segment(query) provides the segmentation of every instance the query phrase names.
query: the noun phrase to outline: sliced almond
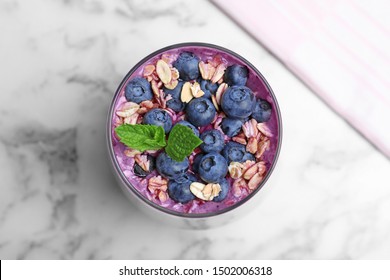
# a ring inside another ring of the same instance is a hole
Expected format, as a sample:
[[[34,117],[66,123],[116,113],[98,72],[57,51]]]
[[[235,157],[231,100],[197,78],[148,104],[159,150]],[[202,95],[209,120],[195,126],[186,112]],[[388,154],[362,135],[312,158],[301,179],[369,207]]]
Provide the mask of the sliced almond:
[[[160,79],[156,72],[153,72],[151,76],[153,79],[153,80],[157,82],[161,80]]]
[[[251,137],[250,139],[249,137],[248,143],[246,147],[246,151],[248,151],[250,153],[255,154],[257,152],[258,146],[258,139],[257,141],[256,137]]]
[[[142,115],[149,111],[152,107],[153,109],[153,102],[149,100],[145,100],[147,101],[143,101],[139,104],[140,106],[140,107],[137,111],[138,114]]]
[[[148,180],[148,189],[152,194],[154,199],[157,199],[161,201],[161,202],[165,202],[168,198],[168,196],[166,192],[168,187],[167,188],[168,183],[166,179],[165,179],[160,176],[154,176]]]
[[[145,150],[144,152],[147,154],[152,155],[157,155],[155,154],[159,151],[155,150]]]
[[[243,175],[243,178],[247,180],[249,180],[257,173],[258,169],[258,167],[256,163],[255,165],[254,165],[247,169]]]
[[[233,184],[232,189],[233,187],[233,193],[235,197],[240,197],[242,193],[242,189],[247,189],[248,187],[246,182],[243,178],[239,178],[234,181]]]
[[[140,107],[140,105],[136,103],[132,102],[126,102],[116,111],[116,115],[120,117],[126,118],[131,116],[132,115],[137,112],[137,111]]]
[[[156,67],[156,71],[158,76],[162,82],[162,83],[166,84],[170,82],[172,78],[172,74],[171,70],[169,66],[164,60],[161,59],[157,61]]]
[[[257,124],[256,120],[255,119],[251,119],[243,124],[242,127],[244,133],[247,138],[256,137],[257,133],[258,133]]]
[[[139,105],[142,107],[148,108],[149,109],[153,108],[153,102],[149,100],[144,100],[146,101],[142,101]]]
[[[124,123],[127,124],[137,124],[138,119],[139,115],[138,113],[135,113],[130,116],[125,118],[124,119]]]
[[[164,83],[165,88],[169,89],[173,89],[176,88],[177,84],[178,86],[178,80],[176,80],[172,79],[169,83],[165,84]]]
[[[179,78],[179,72],[176,68],[172,67],[171,70],[172,80],[178,80]]]
[[[190,186],[190,191],[197,197],[203,200],[206,200],[202,192],[206,185],[202,183],[198,182],[192,182]]]
[[[268,138],[262,134],[257,128],[256,126],[256,128],[258,132],[256,136],[256,138],[258,141],[258,142],[262,141],[263,138]]]
[[[222,96],[227,89],[228,87],[229,86],[225,83],[221,83],[216,92],[216,100],[218,104],[220,104]]]
[[[244,138],[237,137],[233,137],[232,140],[243,145],[246,145],[247,143],[246,139]]]
[[[158,83],[154,80],[152,80],[151,83],[151,87],[153,92],[157,99],[158,98],[160,97],[160,90],[158,86]]]
[[[197,91],[192,95],[196,98],[198,98],[204,96],[205,93],[201,90]]]
[[[257,129],[263,134],[268,137],[273,137],[273,133],[272,132],[269,128],[265,123],[258,123],[257,125]]]
[[[154,65],[146,65],[144,68],[143,72],[143,76],[147,77],[148,76],[152,75],[152,74],[155,70],[156,69]]]
[[[252,118],[249,120],[253,128],[254,133],[257,135],[258,131],[257,126],[258,123],[257,122],[254,118]]]
[[[133,157],[138,154],[140,154],[142,153],[138,150],[133,149],[129,148],[128,147],[125,151],[124,149],[124,154],[128,157]]]
[[[148,189],[151,193],[155,193],[156,190],[160,190],[165,191],[167,190],[167,184],[168,184],[167,180],[163,178],[160,176],[154,176],[148,180]]]
[[[203,199],[203,200],[207,200],[212,196],[213,190],[212,184],[207,184],[207,186],[206,184],[201,192],[204,198]]]
[[[249,180],[248,184],[248,188],[251,190],[255,190],[259,185],[263,179],[263,176],[258,173],[257,173]]]
[[[257,151],[255,155],[256,158],[261,158],[265,151],[269,150],[270,146],[270,141],[266,136],[263,140],[258,143],[258,146]]]
[[[212,102],[214,105],[217,111],[219,111],[219,106],[217,102],[216,97],[213,95],[211,95]]]
[[[236,179],[240,178],[242,175],[242,171],[244,167],[245,166],[241,163],[237,162],[231,162],[228,167],[229,173],[231,177],[231,178]]]
[[[217,184],[210,183],[206,185],[198,182],[193,182],[190,186],[190,191],[198,198],[207,201],[212,201],[214,197],[218,196],[221,190],[221,185]]]
[[[165,99],[163,96],[163,94],[161,94],[160,99],[160,104],[162,108],[166,109],[167,107],[166,108],[167,101],[172,100],[170,99],[174,99],[173,98],[171,94],[166,95]]]
[[[142,107],[138,109],[137,112],[137,113],[141,115],[146,113],[146,111],[147,113],[149,109],[144,107]]]
[[[210,200],[211,200],[218,196],[222,190],[220,185],[218,184],[211,184],[211,189],[212,189],[211,193],[212,199],[210,196]],[[209,183],[208,185],[210,185]]]
[[[245,140],[246,137],[244,133],[242,132],[241,132],[235,136],[237,137],[244,138]]]
[[[157,100],[158,103],[160,108],[166,109],[166,104],[168,100],[172,99],[172,96],[169,94],[164,97],[164,95],[161,89],[160,96]]]
[[[136,163],[145,171],[149,171],[150,165],[150,163],[146,155],[137,154],[134,158]]]
[[[154,199],[157,199],[161,201],[162,202],[164,202],[168,200],[167,190],[168,188],[168,181],[160,176],[154,176],[148,180],[148,189],[152,194]]]
[[[221,130],[219,131],[223,132],[221,128],[220,129],[220,125],[223,119],[223,117],[222,117],[218,115],[217,115],[215,119],[216,120],[212,122],[214,129]],[[217,110],[219,109],[217,108],[216,108]]]
[[[247,141],[245,135],[243,133],[239,133],[239,134],[233,137],[232,140],[241,144],[246,145],[247,143]]]
[[[185,82],[183,86],[181,92],[181,101],[187,103],[193,99],[193,97],[191,87],[191,83],[189,82]]]
[[[206,80],[207,78],[207,70],[205,64],[206,66],[206,63],[202,61],[200,61],[198,65],[200,73],[202,77],[202,78]]]
[[[266,167],[265,163],[261,161],[248,168],[244,173],[242,177],[247,180],[249,180],[256,174],[263,175],[266,171]]]
[[[245,173],[245,171],[257,163],[254,161],[248,160],[244,162],[243,165],[244,166],[243,169],[243,173]]]
[[[198,82],[194,82],[196,83],[192,84],[191,88],[191,92],[193,96],[193,97],[198,98],[204,95],[205,93],[201,90],[200,85]]]
[[[199,68],[201,75],[204,80],[210,80],[213,76],[215,72],[216,68],[212,66],[212,65],[208,63],[203,63],[205,62],[201,61],[199,63]]]
[[[226,68],[227,67],[223,64],[219,64],[215,71],[215,72],[212,77],[211,82],[214,83],[218,82],[223,76],[225,72]]]
[[[167,201],[168,197],[167,193],[164,191],[159,191],[158,193],[158,197],[161,202],[163,202]]]
[[[258,167],[258,172],[261,176],[262,175],[266,172],[266,167],[265,162],[262,161],[257,163]]]

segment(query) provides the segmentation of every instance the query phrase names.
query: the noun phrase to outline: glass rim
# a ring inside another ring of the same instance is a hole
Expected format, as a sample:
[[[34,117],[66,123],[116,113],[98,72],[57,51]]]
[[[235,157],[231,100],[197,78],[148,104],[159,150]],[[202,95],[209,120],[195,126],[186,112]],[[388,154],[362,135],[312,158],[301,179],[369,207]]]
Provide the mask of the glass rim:
[[[195,219],[204,218],[208,218],[218,216],[230,212],[235,209],[244,204],[256,195],[262,188],[268,180],[272,173],[276,165],[280,153],[282,141],[282,122],[280,109],[275,94],[265,78],[257,68],[251,63],[240,55],[230,50],[220,46],[208,43],[196,42],[187,42],[183,43],[179,43],[167,46],[157,50],[148,55],[139,61],[136,65],[131,68],[122,80],[117,89],[112,99],[108,114],[106,131],[108,151],[114,170],[121,180],[126,186],[127,191],[130,191],[137,197],[147,205],[161,212],[175,217]],[[220,210],[207,213],[190,213],[178,212],[159,205],[150,200],[139,192],[126,177],[120,167],[113,148],[111,136],[112,136],[112,120],[116,102],[121,90],[131,75],[141,66],[150,59],[161,53],[181,47],[204,47],[219,50],[239,59],[254,71],[260,78],[266,87],[273,100],[277,114],[278,134],[278,141],[274,159],[266,175],[257,188],[243,199],[232,205]]]

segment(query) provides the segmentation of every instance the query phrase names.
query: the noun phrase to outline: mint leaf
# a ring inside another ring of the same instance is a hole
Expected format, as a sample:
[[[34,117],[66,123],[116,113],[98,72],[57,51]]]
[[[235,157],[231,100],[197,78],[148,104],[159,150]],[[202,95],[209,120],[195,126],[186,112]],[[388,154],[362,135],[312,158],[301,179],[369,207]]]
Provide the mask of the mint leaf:
[[[158,127],[161,128],[157,130],[155,135],[154,139],[156,139],[157,143],[163,147],[167,146],[166,145],[166,141],[165,132],[163,128],[164,127]]]
[[[200,145],[203,141],[196,136],[191,129],[182,125],[178,124],[173,127],[169,135],[168,143],[165,149],[166,153],[173,159],[176,161],[183,161],[186,157],[190,155],[195,148]]]
[[[125,124],[118,126],[115,130],[121,142],[127,146],[134,149],[138,150],[142,152],[146,150],[157,150],[162,148],[166,146],[166,143],[164,130],[161,126],[149,125],[135,124],[137,125]]]

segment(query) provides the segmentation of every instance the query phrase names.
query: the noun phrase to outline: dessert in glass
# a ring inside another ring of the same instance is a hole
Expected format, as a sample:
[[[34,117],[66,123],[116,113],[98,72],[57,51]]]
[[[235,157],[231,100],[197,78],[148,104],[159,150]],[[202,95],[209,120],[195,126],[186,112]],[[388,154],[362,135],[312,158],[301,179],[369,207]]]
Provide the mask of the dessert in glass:
[[[281,144],[281,117],[276,99],[269,85],[259,71],[245,59],[231,51],[218,46],[204,43],[184,43],[167,47],[150,54],[130,70],[116,91],[109,112],[107,130],[108,149],[114,170],[125,193],[143,207],[161,215],[181,220],[203,220],[237,211],[236,209],[253,199],[264,185],[272,172],[277,160]]]

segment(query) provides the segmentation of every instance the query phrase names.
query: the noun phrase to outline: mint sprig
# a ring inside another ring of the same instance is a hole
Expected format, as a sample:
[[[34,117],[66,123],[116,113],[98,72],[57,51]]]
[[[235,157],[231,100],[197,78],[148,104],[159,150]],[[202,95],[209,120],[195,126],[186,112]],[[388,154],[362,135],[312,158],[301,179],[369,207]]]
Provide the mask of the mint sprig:
[[[178,124],[173,127],[170,133],[168,139],[168,143],[165,149],[166,153],[175,161],[183,161],[186,157],[190,155],[195,148],[204,142],[196,136],[190,128],[179,124]]]
[[[161,126],[138,124],[132,125],[128,124],[124,124],[117,127],[115,131],[122,143],[131,148],[142,152],[146,150],[158,150],[164,148],[167,154],[175,161],[182,161],[191,154],[194,149],[203,142],[195,135],[191,129],[185,126],[178,124],[173,127],[168,138],[168,143],[166,142],[166,138],[164,130]]]
[[[134,149],[138,150],[142,152],[146,150],[157,150],[162,148],[166,146],[166,140],[164,130],[161,126],[136,124],[134,125],[126,124],[118,126],[115,130],[121,142],[127,146]]]

